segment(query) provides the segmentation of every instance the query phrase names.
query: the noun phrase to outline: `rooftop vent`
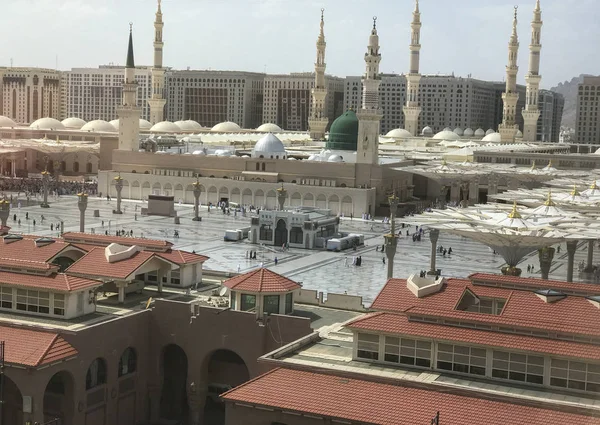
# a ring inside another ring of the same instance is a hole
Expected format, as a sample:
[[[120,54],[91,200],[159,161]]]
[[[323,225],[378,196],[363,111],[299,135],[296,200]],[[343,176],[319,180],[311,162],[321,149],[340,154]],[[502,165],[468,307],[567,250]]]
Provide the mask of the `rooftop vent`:
[[[420,298],[436,293],[440,291],[442,287],[445,279],[441,277],[437,279],[433,278],[425,278],[417,277],[416,274],[411,274],[407,280],[407,287],[416,297]]]
[[[42,237],[35,240],[35,243],[36,247],[41,247],[46,246],[50,244],[55,243],[55,240],[51,238],[46,237]]]
[[[566,298],[567,295],[561,292],[554,290],[550,289],[546,289],[544,290],[539,290],[535,291],[535,294],[546,303],[553,303],[560,300],[564,298]]]
[[[589,296],[585,298],[590,302],[596,307],[600,309],[600,295],[595,295],[597,296]]]
[[[4,243],[8,244],[14,242],[22,240],[24,238],[20,235],[13,234],[9,234],[3,237]]]

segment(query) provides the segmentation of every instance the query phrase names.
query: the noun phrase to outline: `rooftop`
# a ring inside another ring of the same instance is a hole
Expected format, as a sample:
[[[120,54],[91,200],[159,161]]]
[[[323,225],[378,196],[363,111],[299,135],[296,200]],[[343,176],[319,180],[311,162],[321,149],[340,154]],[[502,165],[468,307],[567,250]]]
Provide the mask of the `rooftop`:
[[[474,424],[499,425],[523,423],[564,424],[598,424],[600,420],[592,417],[509,403],[409,387],[379,383],[332,375],[277,368],[222,395],[225,400],[260,407],[268,407],[280,409],[291,414],[301,413],[345,421],[354,421],[358,423],[388,425],[409,425],[429,423],[439,410],[440,422],[451,424]]]
[[[302,288],[299,284],[290,279],[285,277],[265,268],[260,268],[224,281],[223,285],[233,290],[239,291],[259,293],[267,293],[290,292]]]
[[[0,271],[0,284],[26,288],[35,288],[41,290],[46,290],[62,292],[68,292],[81,290],[101,286],[102,282],[95,280],[72,276],[67,275],[63,273],[54,273],[47,276],[43,275],[14,273]]]

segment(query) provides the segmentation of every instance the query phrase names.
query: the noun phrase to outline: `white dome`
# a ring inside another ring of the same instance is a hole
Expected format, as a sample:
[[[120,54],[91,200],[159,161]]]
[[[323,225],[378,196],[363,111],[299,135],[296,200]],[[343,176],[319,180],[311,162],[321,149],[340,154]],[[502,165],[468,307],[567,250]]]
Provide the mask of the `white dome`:
[[[116,120],[111,120],[109,123],[118,130],[119,129],[120,121],[119,119],[114,119]]]
[[[474,135],[477,137],[482,137],[486,135],[485,131],[481,128],[479,128],[475,131]]]
[[[217,149],[214,154],[221,157],[230,156],[231,154],[229,150],[223,149]]]
[[[195,121],[191,120],[186,120],[184,121],[176,121],[174,124],[178,126],[182,131],[190,132],[197,131],[202,129],[201,125]]]
[[[222,122],[212,127],[211,131],[223,133],[234,132],[239,132],[242,128],[237,124],[233,122]]]
[[[496,132],[494,130],[490,128],[491,129],[488,129],[485,133],[485,135],[488,135],[494,133]]]
[[[206,153],[204,151],[200,150],[197,150],[192,153],[194,155],[202,156],[206,156]]]
[[[144,119],[139,119],[139,126],[140,130],[147,131],[148,131],[151,129],[152,125],[150,122]],[[117,130],[119,127],[119,120],[115,120],[117,121],[116,127],[111,120],[111,122],[110,122]]]
[[[523,137],[523,133],[519,130],[518,130],[515,137],[517,138],[521,138]]]
[[[464,131],[459,127],[458,127],[454,129],[454,133],[458,134],[456,135],[462,136],[464,135]]]
[[[41,118],[37,120],[30,124],[30,128],[34,129],[45,130],[60,130],[65,129],[64,125],[59,121],[53,118],[45,117],[47,118]]]
[[[100,132],[115,132],[118,130],[113,125],[106,121],[102,120],[95,120],[87,123],[81,127],[81,131]]]
[[[412,136],[412,134],[408,131],[404,129],[394,129],[390,131],[386,134],[386,137],[393,138],[404,139],[413,137]]]
[[[172,133],[177,133],[181,132],[181,129],[176,124],[169,121],[164,121],[157,123],[149,129],[153,132]]]
[[[465,129],[463,135],[467,137],[472,137],[474,135],[474,131],[470,128],[466,128],[468,129]]]
[[[319,159],[318,155],[312,154],[311,154],[308,159],[308,161],[314,161]]]
[[[255,145],[253,151],[253,156],[258,157],[262,156],[266,157],[281,156],[281,158],[285,159],[286,155],[285,147],[281,141],[272,133],[268,133],[268,134],[259,139]]]
[[[451,131],[453,130],[448,127],[445,128],[441,131]]]
[[[281,132],[283,131],[280,127],[275,124],[269,123],[265,123],[258,127],[256,130],[260,132],[265,132],[272,133]]]
[[[296,161],[297,159],[292,157],[287,159],[291,161]]]
[[[339,155],[332,155],[328,158],[327,162],[344,162],[343,157]]]
[[[424,127],[422,131],[422,135],[426,136],[430,136],[433,135],[433,131],[431,127],[427,126],[425,127]]]
[[[486,135],[482,140],[484,142],[501,142],[501,137],[500,133],[494,132],[491,133]]]
[[[75,129],[79,130],[80,129],[85,125],[86,125],[86,121],[79,118],[74,117],[70,117],[65,119],[61,122],[65,128],[70,129]]]
[[[450,141],[454,140],[458,140],[461,138],[455,132],[447,130],[444,130],[440,132],[433,136],[433,139],[438,140],[446,140]]]
[[[1,116],[0,114],[0,127],[13,127],[17,126],[17,125],[12,119],[5,116]]]

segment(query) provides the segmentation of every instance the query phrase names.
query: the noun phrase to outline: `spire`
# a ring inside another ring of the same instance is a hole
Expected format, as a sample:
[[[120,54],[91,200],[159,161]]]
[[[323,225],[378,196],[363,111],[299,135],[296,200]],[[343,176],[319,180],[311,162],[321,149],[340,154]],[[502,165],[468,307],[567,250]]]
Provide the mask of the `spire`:
[[[517,16],[518,6],[514,6],[514,16],[513,20],[512,33],[510,41],[510,43],[514,45],[518,43],[517,26],[518,21]]]
[[[326,70],[325,55],[326,45],[324,31],[324,8],[321,9],[320,32],[316,44],[317,52],[315,64],[315,82],[314,87],[311,92],[312,94],[312,106],[309,121],[310,137],[316,140],[323,140],[325,137],[325,131],[328,124],[327,113],[327,106],[326,102],[327,92],[325,77],[325,68]]]
[[[132,30],[133,23],[130,23],[130,29],[129,40],[127,58],[126,64],[126,68],[135,68],[134,57],[133,47]]]
[[[377,16],[374,16],[373,19],[373,32],[376,33],[376,26]]]
[[[518,211],[517,207],[517,203],[518,202],[514,201],[512,211],[508,214],[508,218],[511,219],[521,219],[522,217]]]
[[[322,45],[325,43],[324,26],[324,7],[323,9],[322,7],[321,12],[320,31],[317,43],[318,47],[320,45]]]
[[[555,202],[552,199],[552,192],[550,187],[548,194],[547,199],[544,204],[544,205],[548,207],[551,206],[555,206]]]
[[[415,8],[413,14],[413,15],[418,14],[420,13],[419,8],[419,0],[416,0],[415,3]]]

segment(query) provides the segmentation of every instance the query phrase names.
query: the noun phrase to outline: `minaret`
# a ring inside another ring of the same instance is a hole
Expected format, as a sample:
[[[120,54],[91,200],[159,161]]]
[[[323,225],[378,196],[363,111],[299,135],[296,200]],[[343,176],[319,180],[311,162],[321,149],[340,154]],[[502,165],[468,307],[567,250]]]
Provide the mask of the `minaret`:
[[[532,31],[530,47],[529,68],[528,74],[525,76],[526,84],[526,105],[522,113],[524,121],[524,128],[523,137],[524,141],[535,142],[537,138],[537,124],[540,114],[538,106],[538,98],[541,75],[539,74],[541,45],[541,29],[543,24],[541,14],[540,0],[537,0],[533,15],[533,19],[531,23]]]
[[[357,116],[359,121],[357,155],[357,163],[368,164],[378,164],[378,150],[380,127],[380,121],[384,115],[379,107],[379,87],[381,82],[379,72],[379,65],[381,60],[381,56],[379,52],[379,39],[376,27],[376,16],[373,19],[373,28],[370,35],[367,50],[365,54],[366,72],[362,81],[363,89],[362,104],[362,108],[358,111]]]
[[[325,60],[325,53],[326,45],[324,33],[324,9],[321,9],[320,33],[316,43],[317,51],[317,56],[315,64],[315,85],[312,91],[312,109],[311,116],[309,120],[310,137],[314,140],[324,140],[325,136],[325,132],[328,122],[326,115],[326,110],[325,101],[327,94],[327,89],[325,83],[325,71],[326,67]]]
[[[132,34],[132,23],[130,27],[129,41],[125,74],[125,81],[123,85],[123,94],[122,105],[116,109],[119,119],[119,150],[139,151],[139,121],[141,113],[141,109],[137,106],[137,91],[138,85],[135,79],[135,69]]]
[[[164,109],[166,102],[164,98],[165,75],[165,71],[163,67],[163,48],[164,44],[162,39],[164,25],[162,17],[161,4],[161,0],[158,0],[158,7],[154,24],[155,29],[154,50],[154,64],[151,72],[152,76],[152,95],[148,102],[150,109],[150,123],[155,124],[164,120]]]
[[[502,95],[503,103],[503,120],[499,127],[502,142],[513,142],[519,127],[515,124],[516,112],[516,107],[519,96],[517,90],[517,84],[516,82],[518,69],[517,62],[519,44],[517,32],[517,6],[515,6],[512,33],[510,38],[508,52],[508,64],[506,67],[506,86],[505,91]]]
[[[421,76],[419,72],[420,54],[421,45],[420,44],[420,32],[421,26],[419,6],[419,0],[416,0],[415,7],[413,14],[413,19],[411,23],[411,33],[410,56],[409,60],[410,66],[409,74],[406,76],[407,82],[406,101],[406,105],[403,109],[405,117],[405,129],[414,136],[418,134],[418,120],[421,110],[418,101],[418,93]]]

